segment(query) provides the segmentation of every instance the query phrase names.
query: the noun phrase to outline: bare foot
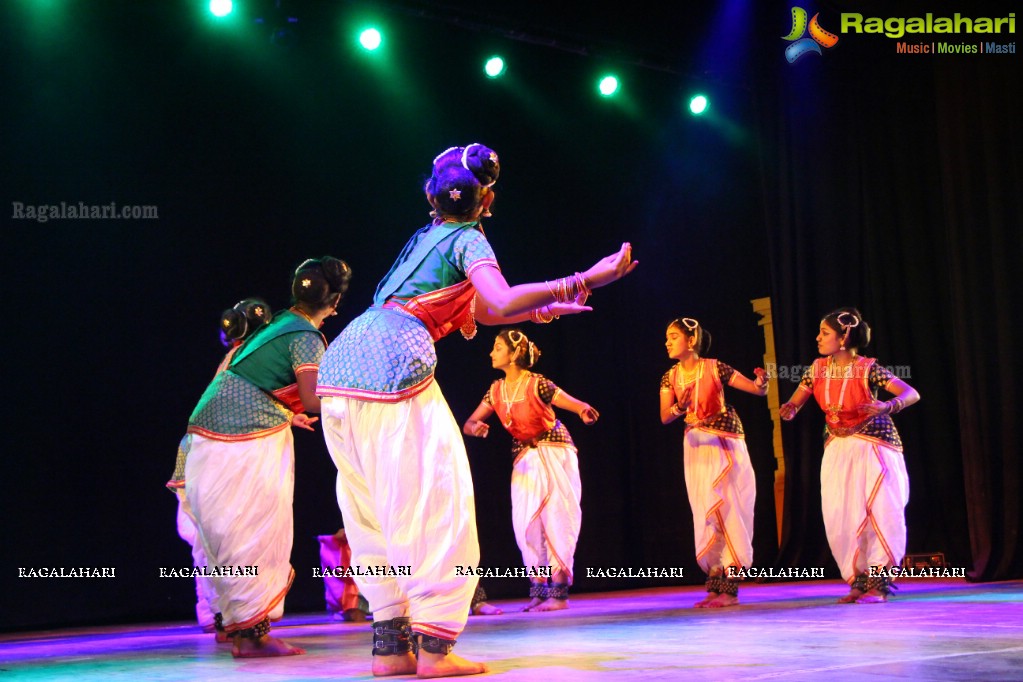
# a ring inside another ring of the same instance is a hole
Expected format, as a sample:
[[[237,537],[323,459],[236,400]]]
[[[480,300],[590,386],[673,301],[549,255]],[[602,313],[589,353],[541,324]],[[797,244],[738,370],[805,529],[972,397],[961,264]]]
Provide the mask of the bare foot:
[[[500,615],[504,613],[501,609],[486,602],[481,602],[474,605],[471,610],[471,615]]]
[[[403,654],[388,655],[382,656],[373,656],[372,673],[376,677],[413,674],[417,672],[417,661],[415,656],[411,651]]]
[[[540,612],[562,610],[569,608],[569,603],[567,599],[562,599],[550,598],[529,610],[533,612]]]
[[[445,654],[433,654],[420,649],[417,673],[417,678],[432,678],[480,674],[489,672],[489,668],[484,664],[470,661],[452,653]]]
[[[716,592],[708,592],[705,598],[699,601],[694,604],[694,608],[707,608],[710,603],[720,595]]]
[[[856,603],[883,603],[887,601],[887,596],[878,590],[873,589],[863,593],[860,597],[856,599]]]
[[[307,653],[304,649],[291,645],[284,641],[265,634],[262,638],[255,640],[244,637],[234,637],[234,645],[231,654],[236,658],[247,658],[270,657],[298,655]]]
[[[851,588],[849,593],[842,597],[837,600],[837,603],[855,603],[864,593],[856,588]]]
[[[521,609],[522,612],[531,611],[535,607],[541,604],[545,600],[538,598],[533,598],[528,604]]]
[[[217,630],[219,631],[215,631],[215,642],[219,644],[232,642],[233,640],[227,633],[221,630]]]
[[[738,605],[739,603],[737,596],[729,595],[721,592],[718,596],[706,603],[704,608],[723,608]]]

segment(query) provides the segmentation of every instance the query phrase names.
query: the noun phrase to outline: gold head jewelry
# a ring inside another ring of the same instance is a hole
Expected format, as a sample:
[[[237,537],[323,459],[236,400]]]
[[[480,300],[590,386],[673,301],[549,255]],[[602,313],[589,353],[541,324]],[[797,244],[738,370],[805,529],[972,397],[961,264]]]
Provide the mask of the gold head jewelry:
[[[513,352],[521,346],[521,345],[526,344],[528,350],[528,339],[525,334],[517,330],[512,330],[508,332],[508,337],[512,344],[512,348]]]

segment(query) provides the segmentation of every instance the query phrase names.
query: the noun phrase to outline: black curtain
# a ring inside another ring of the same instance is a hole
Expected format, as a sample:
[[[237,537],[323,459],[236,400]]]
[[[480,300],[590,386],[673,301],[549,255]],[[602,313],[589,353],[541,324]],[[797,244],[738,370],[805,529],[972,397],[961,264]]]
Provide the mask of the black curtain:
[[[906,380],[921,392],[923,401],[895,418],[904,442],[912,493],[907,511],[909,553],[943,551],[951,566],[965,567],[976,580],[1019,578],[1023,564],[1020,542],[1020,448],[1012,437],[1009,411],[1018,395],[1012,328],[1021,299],[1015,276],[1023,261],[1020,235],[1021,144],[1018,121],[1020,65],[1014,55],[898,55],[894,39],[846,36],[840,49],[761,73],[759,93],[765,222],[770,253],[774,320],[781,368],[807,364],[816,357],[814,340],[821,316],[839,306],[856,305],[874,329],[874,341],[865,353],[907,372]],[[821,521],[819,473],[823,420],[812,402],[783,433],[788,464],[784,539],[779,562],[800,565],[830,564]],[[797,376],[781,381],[783,402],[795,388]]]
[[[974,60],[958,62],[936,81],[937,103],[936,114],[940,135],[939,168],[943,199],[942,236],[950,256],[944,277],[952,296],[944,340],[953,348],[964,490],[966,495],[973,574],[977,579],[994,580],[1018,577],[1023,573],[1023,546],[1020,536],[1023,508],[1020,503],[1021,449],[1015,436],[1012,409],[1021,394],[1018,383],[1019,357],[1014,351],[1021,331],[1018,312],[1023,300],[1018,278],[1023,261],[1023,240],[1020,235],[1023,216],[1021,160],[1023,153],[1018,115],[1023,104],[1020,88],[1008,84],[1020,81],[1018,61],[1001,60],[995,63]]]

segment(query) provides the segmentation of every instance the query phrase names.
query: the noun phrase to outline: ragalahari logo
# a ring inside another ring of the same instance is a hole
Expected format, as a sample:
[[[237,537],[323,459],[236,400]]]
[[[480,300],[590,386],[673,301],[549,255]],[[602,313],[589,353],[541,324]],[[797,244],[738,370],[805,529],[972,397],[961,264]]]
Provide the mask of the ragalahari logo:
[[[806,10],[797,6],[791,8],[792,18],[792,27],[790,33],[782,38],[792,43],[785,48],[785,56],[789,63],[793,63],[804,55],[813,52],[822,54],[821,47],[830,48],[835,46],[838,42],[838,36],[822,28],[818,22],[819,13],[814,15],[808,23]],[[810,37],[803,37],[808,29]]]

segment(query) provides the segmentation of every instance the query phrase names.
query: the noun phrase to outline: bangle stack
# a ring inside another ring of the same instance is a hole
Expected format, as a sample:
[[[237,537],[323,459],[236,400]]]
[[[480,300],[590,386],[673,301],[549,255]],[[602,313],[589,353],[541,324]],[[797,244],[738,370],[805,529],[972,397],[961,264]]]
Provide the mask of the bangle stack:
[[[592,292],[583,275],[577,272],[573,276],[560,278],[556,280],[545,282],[549,291],[557,303],[567,303],[573,301],[581,295],[588,297]]]
[[[889,409],[888,414],[895,414],[901,411],[905,406],[905,401],[898,397],[896,397],[889,401],[888,400]]]
[[[560,316],[551,312],[550,306],[543,306],[543,307],[535,309],[530,312],[530,320],[537,324],[547,324],[554,320],[559,318]]]
[[[676,403],[671,406],[669,411],[672,416],[678,417],[682,416],[682,412],[679,408],[678,404]]]

